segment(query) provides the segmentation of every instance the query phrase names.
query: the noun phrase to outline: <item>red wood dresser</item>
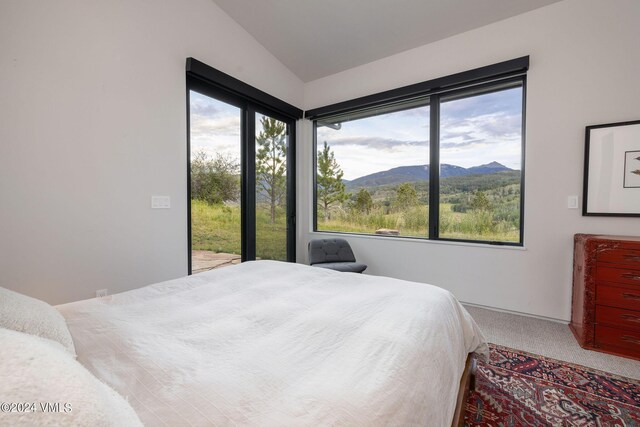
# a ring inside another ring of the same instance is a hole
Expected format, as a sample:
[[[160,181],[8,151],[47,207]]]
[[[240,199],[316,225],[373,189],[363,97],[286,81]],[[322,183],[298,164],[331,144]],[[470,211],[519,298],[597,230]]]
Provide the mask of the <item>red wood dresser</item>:
[[[574,236],[574,263],[571,329],[579,343],[584,348],[605,352],[640,360],[640,237],[631,237],[579,234]]]

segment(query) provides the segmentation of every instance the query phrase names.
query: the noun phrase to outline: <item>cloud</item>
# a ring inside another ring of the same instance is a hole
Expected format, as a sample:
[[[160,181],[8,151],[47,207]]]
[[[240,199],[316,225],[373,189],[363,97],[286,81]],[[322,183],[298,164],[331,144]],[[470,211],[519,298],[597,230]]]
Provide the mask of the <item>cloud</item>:
[[[454,127],[444,127],[441,131],[441,140],[444,141],[452,140],[473,141],[477,141],[479,138],[474,137],[472,131],[468,130],[464,127],[452,128]]]
[[[481,118],[483,117],[475,118],[472,121],[474,125],[487,134],[507,137],[521,134],[522,122],[520,112],[517,113],[511,113],[495,114],[491,117]]]
[[[441,113],[455,117],[462,118],[484,114],[488,114],[500,112],[520,110],[522,105],[522,89],[518,87],[501,91],[477,95],[464,98],[447,101],[445,98],[441,105]]]
[[[442,103],[440,130],[441,159],[447,163],[468,167],[496,161],[516,169],[520,168],[522,127],[522,92],[519,88],[466,98],[448,101]],[[429,122],[426,108],[408,110],[344,123],[342,129],[338,131],[323,127],[318,129],[317,138],[319,148],[325,140],[333,147],[337,159],[343,168],[347,179],[402,165],[423,164],[428,160]]]
[[[378,137],[356,136],[352,137],[336,138],[327,140],[328,146],[357,146],[366,147],[372,150],[376,150],[393,151],[400,148],[423,146],[428,144],[427,140],[418,141],[420,140],[409,141]],[[318,141],[318,145],[320,148],[324,141]]]
[[[472,145],[468,142],[480,142],[490,145],[503,143],[506,141],[514,141],[520,139],[522,130],[521,117],[519,113],[503,112],[498,113],[486,114],[460,119],[449,117],[444,117],[441,132],[441,147],[465,146]]]
[[[206,116],[216,116],[224,113],[224,110],[214,103],[209,100],[203,99],[195,99],[192,97],[190,104],[190,111],[191,115]]]
[[[214,138],[221,135],[230,136],[240,136],[240,116],[225,116],[213,118],[201,116],[191,116],[191,133],[192,137],[207,137]]]
[[[190,91],[190,112],[192,116],[216,117],[219,116],[240,116],[240,108],[208,96],[199,93],[194,91]]]
[[[241,130],[240,109],[234,106],[191,90],[190,95],[190,137],[192,152],[205,151],[210,157],[219,154],[239,157],[240,151],[240,134]]]
[[[466,141],[460,142],[445,142],[440,144],[441,150],[445,150],[462,148],[465,147],[476,146],[480,144],[485,142],[483,140],[475,139],[471,139]]]

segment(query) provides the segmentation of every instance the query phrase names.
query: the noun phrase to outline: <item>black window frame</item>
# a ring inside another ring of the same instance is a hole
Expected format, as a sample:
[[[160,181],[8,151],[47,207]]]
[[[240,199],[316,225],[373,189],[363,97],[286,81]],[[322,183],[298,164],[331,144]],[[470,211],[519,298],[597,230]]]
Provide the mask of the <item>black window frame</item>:
[[[312,120],[313,127],[313,232],[373,236],[375,234],[324,230],[318,230],[317,179],[317,133],[318,121],[331,117],[383,106],[419,98],[429,98],[430,114],[430,159],[428,229],[428,236],[423,237],[407,236],[383,236],[389,239],[405,239],[441,241],[524,247],[525,168],[527,72],[529,67],[529,55],[518,58],[411,85],[382,92],[306,111],[305,118]],[[522,88],[520,198],[519,241],[515,242],[446,238],[439,237],[440,161],[440,97],[448,97],[460,94],[462,98],[466,92],[479,91],[483,94],[492,92],[492,88],[499,92],[501,84],[519,84]]]
[[[287,236],[286,240],[287,262],[296,262],[296,121],[304,117],[302,110],[191,57],[186,59],[186,78],[187,162],[187,219],[188,253],[188,275],[192,274],[192,259],[191,255],[192,239],[191,210],[191,147],[190,134],[191,124],[190,91],[194,91],[240,108],[241,112],[241,176],[241,206],[251,207],[241,209],[241,242],[242,262],[256,259],[256,221],[255,208],[256,204],[255,161],[255,119],[256,113],[269,116],[287,124],[288,147],[286,160],[287,164]]]

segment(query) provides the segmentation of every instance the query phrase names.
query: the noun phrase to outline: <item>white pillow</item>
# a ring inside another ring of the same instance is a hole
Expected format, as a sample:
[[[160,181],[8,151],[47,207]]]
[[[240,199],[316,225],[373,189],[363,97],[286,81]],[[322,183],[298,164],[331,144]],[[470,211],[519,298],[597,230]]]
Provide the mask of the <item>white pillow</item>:
[[[137,414],[125,399],[105,384],[101,382],[77,361],[60,345],[54,342],[31,335],[0,328],[0,399],[4,405],[0,413],[0,425],[6,426],[29,427],[37,425],[56,426],[112,426],[117,427],[142,426]],[[7,407],[13,403],[17,405]],[[14,412],[7,412],[8,408]]]
[[[38,336],[59,342],[70,352],[75,356],[76,354],[72,338],[63,316],[52,306],[43,301],[0,287],[0,327],[16,331]]]

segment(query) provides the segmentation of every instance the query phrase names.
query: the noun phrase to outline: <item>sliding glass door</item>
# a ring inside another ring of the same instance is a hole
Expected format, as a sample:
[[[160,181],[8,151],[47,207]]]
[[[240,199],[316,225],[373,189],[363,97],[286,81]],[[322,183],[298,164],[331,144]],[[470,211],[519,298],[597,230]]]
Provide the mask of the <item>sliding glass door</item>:
[[[191,271],[195,273],[240,262],[241,256],[241,213],[242,209],[241,186],[241,160],[242,154],[241,133],[242,110],[238,107],[192,90],[189,92],[190,104],[190,161],[191,255]]]
[[[196,273],[255,259],[268,259],[294,262],[294,230],[292,154],[293,146],[292,133],[293,121],[261,106],[257,106],[193,81],[188,89],[189,121],[189,259],[190,273]]]
[[[255,113],[255,138],[256,180],[255,190],[256,212],[255,222],[256,228],[256,257],[263,259],[287,260],[287,239],[288,219],[287,200],[288,164],[287,157],[289,142],[288,124],[265,114]]]

